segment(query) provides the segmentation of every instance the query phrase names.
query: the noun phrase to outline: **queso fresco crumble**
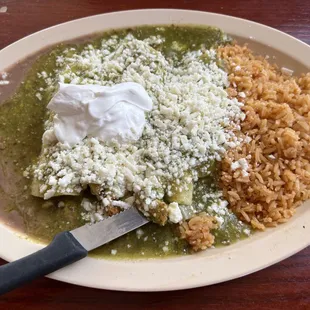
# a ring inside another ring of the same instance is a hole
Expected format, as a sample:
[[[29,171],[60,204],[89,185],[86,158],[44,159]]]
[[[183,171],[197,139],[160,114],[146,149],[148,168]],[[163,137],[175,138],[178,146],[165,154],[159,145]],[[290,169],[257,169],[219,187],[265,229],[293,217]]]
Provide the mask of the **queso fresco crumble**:
[[[171,203],[163,206],[168,210],[169,220],[176,224],[183,219],[177,203],[190,204],[192,202],[173,201],[173,196],[191,191],[193,182],[198,182],[199,173],[208,174],[209,166],[220,160],[226,149],[238,145],[239,141],[234,132],[240,119],[244,119],[245,115],[240,110],[241,103],[234,99],[229,99],[224,89],[228,85],[227,74],[216,65],[216,54],[214,50],[186,52],[176,65],[174,59],[168,59],[160,52],[154,49],[151,44],[160,44],[164,39],[160,37],[151,37],[145,40],[139,40],[130,34],[120,41],[116,35],[103,42],[101,49],[95,49],[90,44],[79,54],[74,54],[69,57],[61,56],[56,60],[59,65],[58,73],[56,79],[63,83],[112,85],[124,82],[136,82],[143,86],[153,101],[153,110],[146,114],[147,121],[142,137],[135,143],[120,143],[112,140],[110,144],[102,143],[93,137],[88,137],[72,147],[59,143],[44,146],[39,163],[33,167],[34,178],[39,186],[37,194],[47,199],[57,195],[78,194],[88,185],[96,187],[96,193],[102,205],[95,216],[101,219],[104,207],[113,206],[123,209],[135,203],[146,216],[151,216],[152,211],[162,207],[165,194]],[[47,120],[46,127],[50,128],[54,125]],[[159,220],[162,225],[166,223],[167,218]],[[207,56],[208,62],[202,59]],[[77,66],[78,70],[71,70]]]
[[[23,189],[29,203],[26,208],[16,207],[27,223],[30,234],[48,239],[60,230],[69,229],[87,223],[94,223],[132,207],[138,208],[152,223],[103,247],[101,253],[114,256],[129,255],[158,256],[204,250],[209,247],[226,244],[250,235],[253,228],[264,229],[264,223],[276,221],[267,217],[260,219],[262,208],[248,214],[247,203],[241,199],[241,190],[257,190],[248,185],[254,180],[253,167],[259,170],[260,163],[250,147],[259,141],[256,131],[245,129],[254,126],[250,118],[255,90],[248,90],[249,85],[254,85],[259,75],[250,72],[263,63],[244,47],[235,46],[218,28],[164,27],[145,27],[108,33],[90,42],[60,46],[39,59],[14,97],[1,107],[3,120],[9,112],[5,107],[14,104],[16,116],[24,114],[19,130],[25,133],[37,117],[38,124],[44,118],[44,126],[31,129],[26,145],[30,147],[33,139],[39,154],[31,149],[19,168],[25,177]],[[5,147],[14,139],[15,131],[6,131]],[[32,107],[35,115],[21,103],[20,97],[28,99],[27,105]],[[2,88],[10,76],[9,72],[2,74]],[[274,151],[265,158],[277,161],[278,155]],[[245,67],[245,63],[257,61],[256,67]],[[258,178],[261,188],[265,186],[263,177]],[[294,78],[287,74],[282,76],[285,81]],[[240,151],[249,146],[246,152]],[[276,181],[277,186],[284,185]],[[18,150],[19,142],[14,147]]]

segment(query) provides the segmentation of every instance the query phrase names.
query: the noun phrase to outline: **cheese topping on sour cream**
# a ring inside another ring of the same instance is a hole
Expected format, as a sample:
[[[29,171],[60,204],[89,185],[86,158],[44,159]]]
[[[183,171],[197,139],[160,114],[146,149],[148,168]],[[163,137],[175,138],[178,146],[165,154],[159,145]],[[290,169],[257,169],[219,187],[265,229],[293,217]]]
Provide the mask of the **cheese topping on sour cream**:
[[[91,85],[77,85],[60,83],[58,91],[51,100],[47,107],[52,111],[56,113],[54,117],[54,134],[59,142],[68,144],[72,146],[83,140],[87,136],[97,138],[102,141],[111,141],[113,138],[122,143],[133,141],[137,141],[141,136],[146,122],[145,113],[152,110],[152,101],[144,88],[140,84],[132,82],[124,82],[111,87],[107,86]]]

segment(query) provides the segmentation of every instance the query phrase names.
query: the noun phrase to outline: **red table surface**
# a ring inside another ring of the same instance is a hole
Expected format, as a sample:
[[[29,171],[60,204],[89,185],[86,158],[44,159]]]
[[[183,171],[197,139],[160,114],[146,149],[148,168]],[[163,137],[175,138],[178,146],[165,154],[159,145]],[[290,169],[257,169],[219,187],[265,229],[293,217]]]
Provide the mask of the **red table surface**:
[[[224,283],[202,288],[173,292],[151,293],[132,293],[105,291],[81,287],[59,282],[45,278],[37,280],[27,286],[0,297],[0,309],[29,309],[33,310],[40,309],[102,309],[106,310],[113,309],[193,309],[197,310],[204,309],[310,309],[310,246],[294,256],[264,270],[245,277]],[[121,10],[148,8],[171,8],[190,9],[221,13],[248,19],[268,25],[290,34],[310,44],[310,1],[304,0],[237,0],[233,1],[223,0],[208,1],[204,0],[159,0],[155,1],[127,0],[33,0],[0,0],[0,7],[7,7],[7,13],[0,13],[0,49],[23,37],[44,28],[74,19],[96,14]],[[0,264],[6,263],[0,259]]]

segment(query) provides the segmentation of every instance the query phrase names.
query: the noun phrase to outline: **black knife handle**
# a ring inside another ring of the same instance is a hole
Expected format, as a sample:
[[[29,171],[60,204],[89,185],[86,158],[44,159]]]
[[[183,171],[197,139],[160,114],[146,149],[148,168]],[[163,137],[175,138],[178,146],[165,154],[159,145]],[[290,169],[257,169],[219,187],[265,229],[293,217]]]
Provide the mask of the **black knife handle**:
[[[81,259],[87,256],[88,252],[84,248],[73,236],[70,232],[66,231],[56,235],[52,242],[44,248],[32,254],[13,262],[4,265],[0,267],[0,295],[8,292],[39,277],[46,275]]]

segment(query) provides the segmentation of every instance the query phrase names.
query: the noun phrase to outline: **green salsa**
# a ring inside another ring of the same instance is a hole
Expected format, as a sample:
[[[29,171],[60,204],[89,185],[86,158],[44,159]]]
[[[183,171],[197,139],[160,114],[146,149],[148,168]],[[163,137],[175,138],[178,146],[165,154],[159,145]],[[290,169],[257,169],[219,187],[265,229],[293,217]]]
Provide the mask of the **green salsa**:
[[[203,47],[207,49],[222,44],[226,44],[229,40],[219,29],[198,27],[193,28],[188,26],[178,27],[174,26],[140,27],[131,29],[112,31],[71,43],[61,44],[39,54],[20,85],[16,85],[16,92],[11,97],[0,104],[0,216],[6,220],[10,215],[14,214],[11,224],[26,233],[30,238],[42,242],[49,242],[59,231],[70,230],[85,223],[81,215],[83,210],[80,205],[82,198],[90,193],[85,193],[77,197],[63,197],[53,198],[47,201],[30,195],[30,181],[22,175],[25,169],[36,161],[40,153],[46,115],[46,106],[54,93],[46,88],[46,84],[38,77],[38,73],[44,71],[51,78],[55,77],[56,57],[72,46],[80,52],[90,42],[95,48],[100,46],[102,39],[115,35],[122,38],[130,32],[140,40],[158,34],[166,39],[155,47],[164,54],[175,57],[176,61],[186,52]],[[96,257],[111,257],[111,250],[117,250],[117,254],[114,258],[158,257],[172,255],[186,254],[190,252],[187,243],[179,239],[176,225],[169,224],[164,227],[151,223],[139,230],[128,234],[94,251],[92,255]],[[228,244],[247,236],[246,232],[247,226],[239,222],[233,213],[227,211],[220,229],[214,231],[216,245]],[[203,201],[202,196],[207,188],[211,188],[216,181],[216,168],[213,177],[206,178],[194,185],[194,204],[200,205],[201,211],[206,211],[212,215],[212,207],[213,200]],[[41,88],[42,99],[38,97],[37,92]]]

